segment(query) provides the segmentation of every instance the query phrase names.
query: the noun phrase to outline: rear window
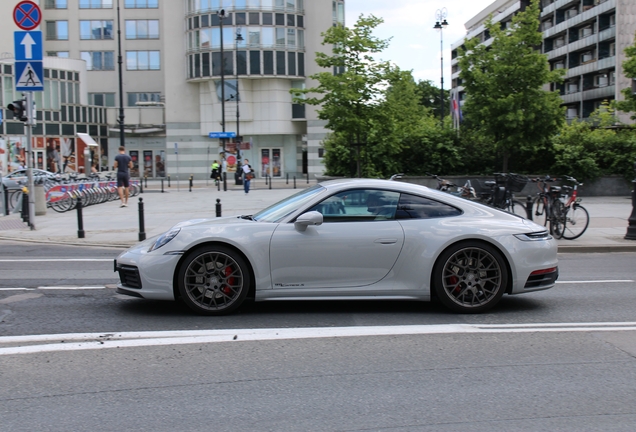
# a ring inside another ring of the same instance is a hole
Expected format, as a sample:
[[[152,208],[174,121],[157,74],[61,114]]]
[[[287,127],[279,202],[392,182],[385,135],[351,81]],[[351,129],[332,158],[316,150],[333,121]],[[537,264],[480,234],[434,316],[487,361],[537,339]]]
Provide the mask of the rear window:
[[[458,216],[462,213],[459,209],[450,205],[426,198],[414,195],[406,194],[401,194],[395,218],[400,220],[409,219],[425,219]]]

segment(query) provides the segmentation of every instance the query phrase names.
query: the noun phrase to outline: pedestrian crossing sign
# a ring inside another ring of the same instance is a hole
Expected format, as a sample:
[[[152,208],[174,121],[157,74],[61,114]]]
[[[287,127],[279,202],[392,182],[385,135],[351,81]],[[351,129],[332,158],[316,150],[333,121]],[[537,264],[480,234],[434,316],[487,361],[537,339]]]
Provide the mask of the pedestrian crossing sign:
[[[16,91],[43,91],[44,84],[43,83],[43,61],[15,61],[15,67],[16,71],[15,75],[16,79],[15,87]]]

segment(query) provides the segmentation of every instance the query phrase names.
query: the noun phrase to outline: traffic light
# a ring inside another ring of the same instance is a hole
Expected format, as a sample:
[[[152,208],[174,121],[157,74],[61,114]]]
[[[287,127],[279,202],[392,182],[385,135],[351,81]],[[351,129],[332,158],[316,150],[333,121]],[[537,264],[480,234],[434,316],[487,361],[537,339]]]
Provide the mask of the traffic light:
[[[26,100],[22,100],[14,101],[6,107],[14,113],[14,118],[18,119],[21,121],[26,122],[28,119],[26,109]]]

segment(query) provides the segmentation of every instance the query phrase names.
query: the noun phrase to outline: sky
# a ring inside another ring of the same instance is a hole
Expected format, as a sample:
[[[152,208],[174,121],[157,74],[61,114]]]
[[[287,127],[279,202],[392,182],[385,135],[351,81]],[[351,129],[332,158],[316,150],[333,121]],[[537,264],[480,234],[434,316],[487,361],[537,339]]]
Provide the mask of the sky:
[[[440,32],[433,28],[436,21],[436,11],[446,8],[446,19],[449,25],[442,32],[443,48],[443,63],[444,89],[450,88],[451,45],[466,35],[465,23],[491,4],[495,0],[448,0],[444,1],[432,0],[345,0],[345,22],[347,26],[353,26],[361,14],[383,18],[384,22],[375,29],[374,36],[383,39],[391,38],[388,49],[377,55],[378,60],[391,61],[403,70],[411,70],[416,81],[429,80],[439,87],[441,74],[440,57]]]

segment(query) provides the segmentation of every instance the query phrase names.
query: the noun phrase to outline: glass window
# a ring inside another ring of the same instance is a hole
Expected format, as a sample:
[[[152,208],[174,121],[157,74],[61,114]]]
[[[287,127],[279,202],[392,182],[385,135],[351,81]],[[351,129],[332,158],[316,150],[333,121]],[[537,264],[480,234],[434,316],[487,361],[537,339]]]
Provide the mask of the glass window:
[[[200,40],[196,47],[207,48],[205,49],[210,49],[212,45],[212,29],[206,29],[201,31],[200,32]]]
[[[284,10],[285,6],[285,0],[275,0],[275,7],[276,9],[280,9]]]
[[[276,28],[276,45],[283,47],[285,46],[285,28]]]
[[[202,76],[210,76],[210,53],[202,53],[201,56],[202,72]]]
[[[370,190],[357,189],[359,190],[352,190],[344,191],[329,197],[314,207],[309,211],[319,211],[323,216],[324,223],[335,222],[364,222],[394,220],[400,195],[398,192],[368,189]]]
[[[261,41],[262,45],[268,47],[272,47],[274,44],[274,28],[261,28]]]
[[[277,51],[276,54],[276,74],[279,75],[284,75],[286,74],[285,63],[285,52],[283,51]]]
[[[273,75],[274,73],[273,51],[263,51],[263,74],[266,75]]]
[[[296,29],[289,29],[288,27],[287,32],[287,44],[288,48],[293,49],[295,49],[296,45]]]
[[[304,53],[300,53],[299,51],[298,56],[298,75],[301,76],[305,76],[304,61]]]
[[[250,12],[249,15],[249,24],[252,25],[260,25],[260,13],[256,12]]]
[[[285,14],[278,13],[276,14],[275,15],[275,21],[276,25],[283,26],[285,25]]]
[[[424,219],[446,217],[456,216],[461,215],[461,211],[458,209],[449,205],[423,197],[407,194],[402,194],[400,198],[398,208],[397,207],[396,219]]]
[[[299,29],[298,31],[297,29],[297,48],[299,49],[303,49],[305,48],[304,39],[304,30]]]
[[[260,2],[261,4],[260,0],[247,0],[247,5],[248,9],[259,9],[261,5]]]
[[[125,0],[125,8],[158,8],[158,0]]]
[[[272,13],[263,13],[262,16],[262,24],[265,25],[273,25],[273,17]]]
[[[126,20],[125,27],[126,39],[159,39],[159,20]]]
[[[46,0],[45,7],[47,9],[67,9],[67,0]]]
[[[245,25],[246,23],[246,14],[244,13],[236,13],[236,20],[235,24],[238,25]]]
[[[237,74],[242,75],[246,75],[247,73],[247,55],[246,51],[238,51],[237,54]]]
[[[105,70],[114,70],[114,52],[110,51],[103,52],[99,51],[93,51],[91,52],[80,52],[80,58],[86,62],[88,71]]]
[[[260,55],[260,51],[250,51],[250,74],[255,75],[260,75],[261,73]]]
[[[80,23],[80,39],[91,39],[95,40],[108,39],[112,39],[113,21],[111,20],[99,21],[95,20],[91,21],[85,21],[81,20]]]
[[[127,70],[160,70],[160,51],[126,51],[126,64]]]
[[[294,52],[288,52],[288,74],[291,75],[296,75],[296,53]]]
[[[291,14],[287,14],[287,26],[295,27],[295,15]]]
[[[248,30],[248,44],[251,46],[256,47],[260,46],[260,28],[258,27],[250,27]]]
[[[47,40],[68,40],[68,21],[46,21],[46,36]]]
[[[112,8],[113,6],[113,0],[79,0],[79,8],[82,9],[87,9],[91,8],[95,9],[106,8]]]
[[[238,10],[245,9],[246,7],[246,0],[235,0],[235,9]]]

